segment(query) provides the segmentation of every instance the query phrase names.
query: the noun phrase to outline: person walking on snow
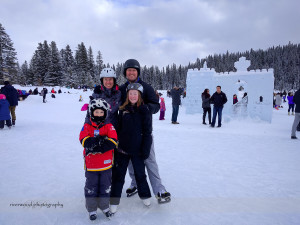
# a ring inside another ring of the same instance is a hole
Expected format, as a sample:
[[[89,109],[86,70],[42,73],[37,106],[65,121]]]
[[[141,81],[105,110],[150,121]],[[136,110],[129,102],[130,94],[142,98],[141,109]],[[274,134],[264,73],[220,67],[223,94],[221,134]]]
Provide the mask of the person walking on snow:
[[[152,140],[152,125],[151,118],[152,116],[146,105],[143,104],[143,100],[141,96],[143,89],[142,85],[138,83],[134,83],[127,86],[127,98],[124,104],[120,108],[117,134],[118,132],[119,146],[114,155],[114,164],[112,174],[112,183],[110,204],[111,212],[115,213],[120,202],[121,195],[129,162],[131,160],[135,173],[134,173],[137,183],[138,193],[143,202],[146,206],[150,206],[151,193],[149,187],[146,177],[144,160],[145,160],[149,157]]]
[[[300,121],[300,88],[295,94],[293,98],[293,102],[296,104],[295,115],[294,121],[293,123],[291,135],[291,139],[297,139],[296,134],[297,127]]]
[[[112,214],[109,207],[109,203],[111,184],[112,169],[114,149],[117,147],[117,134],[112,124],[107,122],[107,120],[109,105],[104,99],[93,99],[92,96],[89,105],[90,120],[84,124],[79,137],[80,142],[84,148],[83,152],[85,167],[85,173],[86,181],[84,190],[85,196],[85,202],[86,208],[89,213],[90,220],[95,220],[97,217],[97,208],[100,208],[107,218],[111,218]]]
[[[227,98],[225,93],[221,91],[221,86],[217,86],[216,89],[216,91],[212,96],[210,100],[212,105],[213,104],[214,104],[213,111],[213,115],[211,127],[213,127],[215,126],[217,114],[218,114],[218,127],[221,127],[222,116],[222,112],[224,104],[227,102]]]
[[[1,93],[5,95],[7,100],[8,101],[10,106],[9,105],[9,110],[11,114],[12,121],[12,125],[15,126],[16,120],[16,115],[15,110],[16,112],[16,106],[18,106],[18,91],[11,85],[10,85],[9,81],[5,81],[4,84],[5,86],[1,88]]]
[[[140,65],[138,61],[134,59],[129,59],[124,63],[123,74],[126,78],[127,82],[120,87],[121,95],[121,104],[123,104],[126,100],[127,95],[126,90],[128,85],[134,83],[140,83],[143,87],[143,91],[142,98],[147,109],[153,114],[157,113],[160,108],[159,100],[156,95],[154,89],[148,84],[141,80],[140,75]],[[153,136],[152,137],[152,143],[149,157],[145,161],[146,168],[148,173],[148,175],[152,188],[153,192],[158,200],[159,203],[168,202],[171,200],[171,195],[166,189],[162,183],[159,173],[158,165],[157,164],[155,154]],[[128,198],[136,193],[137,193],[137,186],[133,168],[131,163],[129,163],[128,170],[130,176],[132,180],[130,187],[126,191]],[[152,123],[152,115],[150,118]]]
[[[290,110],[292,110],[292,115],[294,115],[294,105],[295,107],[294,103],[295,104],[293,100],[293,96],[294,97],[292,92],[289,92],[287,97],[288,101],[289,108],[288,109],[288,115],[290,115]]]
[[[276,96],[275,97],[275,107],[278,111],[282,103],[282,98],[280,93],[278,92]]]
[[[5,124],[5,122],[9,129],[10,129],[12,125],[11,122],[11,118],[10,114],[9,107],[10,106],[8,101],[7,100],[5,95],[4,94],[0,94],[0,129],[3,129]]]

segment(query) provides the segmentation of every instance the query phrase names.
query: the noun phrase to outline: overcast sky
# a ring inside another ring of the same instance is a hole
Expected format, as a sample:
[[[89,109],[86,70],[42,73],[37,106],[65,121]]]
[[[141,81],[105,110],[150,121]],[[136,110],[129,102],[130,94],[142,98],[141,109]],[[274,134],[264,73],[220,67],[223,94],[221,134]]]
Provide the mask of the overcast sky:
[[[45,40],[49,42],[55,41],[59,49],[64,48],[69,43],[74,53],[79,43],[84,42],[87,48],[91,45],[95,59],[98,49],[103,53],[104,63],[116,64],[130,58],[135,58],[143,65],[157,65],[161,67],[173,63],[187,65],[189,61],[194,62],[197,57],[202,58],[209,54],[242,51],[261,48],[266,49],[272,46],[288,44],[289,40],[293,43],[300,43],[300,0],[160,0],[53,0],[0,0],[0,21],[13,41],[20,64],[30,60],[39,43]]]

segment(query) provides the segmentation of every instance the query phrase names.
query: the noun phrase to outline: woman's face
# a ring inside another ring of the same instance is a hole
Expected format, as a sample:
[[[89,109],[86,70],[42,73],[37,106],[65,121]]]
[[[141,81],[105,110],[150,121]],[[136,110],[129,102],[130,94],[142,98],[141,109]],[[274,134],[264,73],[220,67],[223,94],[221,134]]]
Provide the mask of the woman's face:
[[[138,96],[138,91],[136,90],[129,90],[128,95],[129,100],[131,104],[134,104],[138,102],[139,94]]]
[[[113,87],[114,83],[114,79],[111,77],[104,77],[103,80],[103,86],[104,84],[105,88],[110,89]]]

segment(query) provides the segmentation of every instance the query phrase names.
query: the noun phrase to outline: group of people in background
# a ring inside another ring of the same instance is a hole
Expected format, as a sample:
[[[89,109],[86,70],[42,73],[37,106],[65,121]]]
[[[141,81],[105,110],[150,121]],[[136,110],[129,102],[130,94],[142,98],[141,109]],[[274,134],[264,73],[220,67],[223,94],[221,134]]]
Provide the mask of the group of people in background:
[[[170,201],[171,196],[162,183],[159,173],[155,155],[152,131],[152,115],[158,112],[162,108],[159,102],[159,98],[155,93],[154,89],[140,78],[140,65],[138,61],[134,59],[129,59],[124,64],[123,75],[128,81],[120,87],[116,84],[116,75],[114,70],[110,68],[104,68],[100,75],[101,85],[96,86],[90,100],[84,125],[80,133],[79,139],[84,149],[85,174],[86,180],[84,191],[86,200],[86,208],[89,213],[90,220],[95,220],[97,217],[97,207],[109,218],[117,211],[125,181],[125,177],[127,169],[132,180],[130,186],[126,191],[128,197],[138,193],[144,205],[150,206],[151,193],[146,177],[146,170],[147,170],[152,190],[159,203],[166,203]]]

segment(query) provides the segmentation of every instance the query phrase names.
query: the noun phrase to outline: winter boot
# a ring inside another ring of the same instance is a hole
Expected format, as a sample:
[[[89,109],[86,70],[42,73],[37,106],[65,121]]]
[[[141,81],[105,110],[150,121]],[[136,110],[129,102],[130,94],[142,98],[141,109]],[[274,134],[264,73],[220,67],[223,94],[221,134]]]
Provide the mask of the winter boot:
[[[110,212],[113,214],[117,212],[118,205],[110,205]]]
[[[291,136],[291,139],[299,139],[295,136]]]
[[[110,220],[113,215],[113,213],[111,213],[110,209],[105,209],[107,210],[103,210],[103,212],[108,219]]]
[[[134,195],[138,192],[136,187],[132,186],[131,186],[126,190],[127,196],[128,197],[130,197]]]
[[[295,115],[293,111],[292,114],[293,115]]]
[[[96,211],[92,211],[94,212],[89,212],[89,217],[91,221],[93,221],[97,219],[97,216]]]
[[[151,198],[146,198],[148,199],[142,199],[144,205],[148,207],[151,205]]]
[[[159,192],[156,196],[157,199],[159,204],[167,203],[171,201],[171,194],[169,192],[165,191],[161,192]]]
[[[15,120],[12,120],[12,125],[15,126]]]
[[[290,112],[288,112],[288,115],[290,115]]]

